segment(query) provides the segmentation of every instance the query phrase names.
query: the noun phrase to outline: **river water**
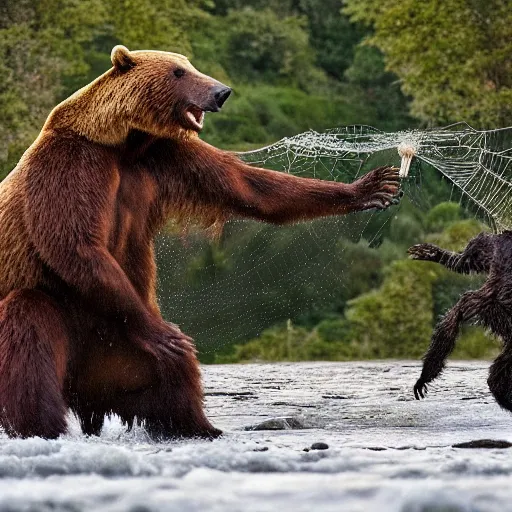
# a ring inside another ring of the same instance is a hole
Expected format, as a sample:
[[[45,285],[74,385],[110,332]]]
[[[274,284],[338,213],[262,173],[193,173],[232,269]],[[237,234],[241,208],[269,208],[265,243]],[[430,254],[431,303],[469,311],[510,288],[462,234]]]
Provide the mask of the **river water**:
[[[489,363],[452,362],[423,401],[414,401],[412,387],[421,370],[418,362],[388,361],[356,363],[307,363],[207,366],[203,368],[208,413],[214,424],[226,431],[223,437],[212,442],[200,441],[151,442],[140,428],[127,434],[115,418],[107,424],[100,438],[89,439],[82,436],[73,418],[69,434],[53,442],[40,439],[10,440],[0,433],[0,512],[26,511],[156,511],[205,512],[230,511],[250,512],[323,511],[405,512],[512,511],[512,449],[454,449],[453,444],[479,439],[512,440],[512,415],[496,406],[486,384]],[[245,430],[268,419],[291,418],[287,423],[305,428],[281,430]],[[328,449],[310,450],[312,443],[327,443]]]

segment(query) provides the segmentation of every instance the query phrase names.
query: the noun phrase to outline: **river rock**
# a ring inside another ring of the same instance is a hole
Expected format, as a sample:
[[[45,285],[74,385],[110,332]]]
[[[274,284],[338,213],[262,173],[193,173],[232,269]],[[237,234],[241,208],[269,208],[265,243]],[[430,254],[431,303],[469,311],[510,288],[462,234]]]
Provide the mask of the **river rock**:
[[[467,442],[460,443],[452,445],[453,448],[485,448],[489,449],[496,448],[508,448],[512,447],[512,443],[507,441],[502,440],[483,439],[479,440],[475,440]]]
[[[328,444],[321,442],[316,442],[311,445],[311,450],[325,450],[329,448]]]
[[[268,430],[297,430],[306,428],[303,421],[301,419],[294,417],[287,417],[285,418],[273,418],[262,422],[256,425],[245,427],[245,430],[251,431]]]

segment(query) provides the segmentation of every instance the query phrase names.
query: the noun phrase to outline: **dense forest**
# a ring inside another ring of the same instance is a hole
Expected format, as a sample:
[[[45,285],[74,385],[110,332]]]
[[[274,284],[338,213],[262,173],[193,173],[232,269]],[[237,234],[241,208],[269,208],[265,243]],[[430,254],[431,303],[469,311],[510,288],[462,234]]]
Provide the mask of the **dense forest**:
[[[54,105],[110,67],[110,49],[119,42],[131,49],[157,49],[185,53],[198,69],[229,84],[235,91],[221,113],[208,115],[202,137],[220,147],[238,150],[255,148],[309,129],[318,130],[350,124],[366,124],[387,131],[434,126],[464,120],[477,129],[512,125],[512,15],[508,0],[254,0],[0,0],[0,177],[5,177],[34,138]],[[406,247],[425,240],[436,241],[448,248],[457,249],[484,227],[454,201],[449,186],[426,168],[420,201],[406,195],[400,206],[382,214],[365,214],[280,228],[247,222],[230,222],[219,240],[212,242],[201,233],[179,234],[171,224],[157,242],[160,273],[160,302],[165,315],[195,337],[203,361],[334,359],[420,356],[426,347],[433,324],[465,288],[479,284],[475,278],[454,276],[432,265],[406,260]],[[467,328],[457,350],[460,357],[484,357],[495,349],[477,328]]]

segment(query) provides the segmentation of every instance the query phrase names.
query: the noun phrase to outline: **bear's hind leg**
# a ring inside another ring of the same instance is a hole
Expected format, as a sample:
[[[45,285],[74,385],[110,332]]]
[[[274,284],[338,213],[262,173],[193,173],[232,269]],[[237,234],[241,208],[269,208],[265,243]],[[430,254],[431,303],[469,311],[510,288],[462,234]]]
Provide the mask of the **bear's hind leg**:
[[[182,437],[193,437],[214,438],[220,436],[222,432],[211,425],[204,412],[200,369],[191,340],[177,329],[177,335],[170,350],[166,349],[163,353],[151,354],[134,347],[131,357],[133,364],[124,363],[125,367],[138,367],[140,379],[137,386],[131,385],[132,391],[128,392],[128,386],[123,390],[116,386],[119,390],[109,410],[119,416],[129,428],[135,421],[143,425],[147,432],[155,439]],[[126,377],[120,377],[120,381],[126,381]]]
[[[100,436],[104,423],[105,413],[103,412],[91,410],[87,410],[85,409],[79,409],[76,413],[83,433],[88,436]]]
[[[181,350],[173,359],[157,361],[157,366],[160,379],[159,385],[152,393],[152,400],[156,408],[160,405],[164,406],[156,417],[147,416],[145,420],[145,426],[148,432],[154,437],[200,437],[212,439],[220,436],[222,432],[213,426],[205,415],[203,400],[204,396],[201,381],[200,369],[192,342],[185,336],[183,340],[176,341]]]
[[[33,290],[17,290],[12,292],[0,302],[0,424],[9,436],[55,438],[66,431],[66,406],[62,392],[67,363],[68,337],[60,309],[46,294]]]

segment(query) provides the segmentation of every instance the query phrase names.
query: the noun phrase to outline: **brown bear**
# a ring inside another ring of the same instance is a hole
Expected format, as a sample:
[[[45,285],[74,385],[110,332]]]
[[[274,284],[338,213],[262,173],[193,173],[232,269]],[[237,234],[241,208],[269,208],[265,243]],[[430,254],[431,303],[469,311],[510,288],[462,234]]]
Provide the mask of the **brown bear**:
[[[155,436],[218,436],[221,432],[212,426],[204,414],[200,371],[191,339],[161,317],[155,290],[156,274],[153,239],[169,218],[194,219],[205,226],[218,225],[235,216],[275,223],[284,223],[389,206],[400,187],[396,168],[375,169],[351,185],[303,178],[245,165],[236,155],[210,146],[199,138],[205,111],[218,112],[232,90],[195,69],[183,55],[154,51],[130,51],[119,45],[112,52],[113,68],[57,106],[50,114],[38,137],[0,187],[0,423],[10,436],[55,438],[65,431],[68,408],[75,413],[85,434],[100,434],[105,415],[117,414],[129,428],[137,421]]]

